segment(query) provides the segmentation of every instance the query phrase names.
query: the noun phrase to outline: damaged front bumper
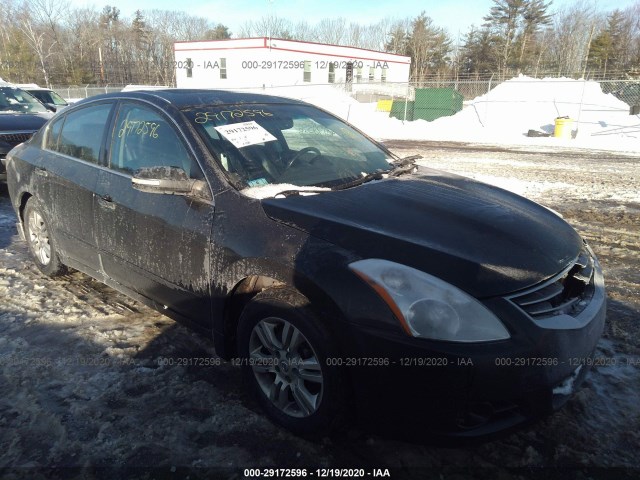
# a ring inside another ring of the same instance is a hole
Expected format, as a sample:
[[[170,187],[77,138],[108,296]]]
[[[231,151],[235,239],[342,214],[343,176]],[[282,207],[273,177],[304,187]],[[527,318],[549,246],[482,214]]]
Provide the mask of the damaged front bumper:
[[[507,299],[496,299],[493,310],[512,327],[512,338],[505,341],[462,345],[449,342],[427,341],[356,326],[352,336],[364,358],[387,357],[390,361],[386,368],[359,367],[350,369],[361,418],[370,424],[372,417],[385,429],[395,430],[400,425],[422,426],[423,431],[450,437],[480,437],[507,430],[545,416],[562,407],[579,387],[588,373],[596,346],[604,327],[606,308],[606,296],[600,265],[594,261],[593,289],[588,305],[570,321],[575,328],[544,328]],[[387,406],[400,404],[401,408],[391,412]]]

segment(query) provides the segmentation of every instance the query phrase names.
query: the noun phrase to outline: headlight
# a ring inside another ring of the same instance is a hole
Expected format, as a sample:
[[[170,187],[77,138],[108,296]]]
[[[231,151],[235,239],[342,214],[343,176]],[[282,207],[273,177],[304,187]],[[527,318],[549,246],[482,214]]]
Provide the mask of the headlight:
[[[454,286],[424,272],[396,263],[379,259],[368,259],[352,263],[348,266],[372,287],[389,306],[400,322],[406,333],[415,337],[461,342],[478,342],[509,339],[510,335],[498,318],[478,301]]]

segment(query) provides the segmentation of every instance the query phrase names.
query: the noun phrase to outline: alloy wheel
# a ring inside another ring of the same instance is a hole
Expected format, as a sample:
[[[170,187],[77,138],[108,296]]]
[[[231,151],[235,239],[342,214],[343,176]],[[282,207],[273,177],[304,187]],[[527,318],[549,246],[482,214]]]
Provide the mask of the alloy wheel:
[[[289,322],[280,318],[271,317],[259,321],[254,327],[251,333],[249,347],[249,363],[261,390],[274,406],[286,414],[298,418],[310,416],[317,411],[322,400],[323,386],[323,377],[321,365],[313,348],[302,332]]]
[[[32,250],[40,263],[45,266],[49,264],[51,260],[51,248],[49,234],[46,223],[40,213],[34,210],[30,212],[28,220],[28,240]]]

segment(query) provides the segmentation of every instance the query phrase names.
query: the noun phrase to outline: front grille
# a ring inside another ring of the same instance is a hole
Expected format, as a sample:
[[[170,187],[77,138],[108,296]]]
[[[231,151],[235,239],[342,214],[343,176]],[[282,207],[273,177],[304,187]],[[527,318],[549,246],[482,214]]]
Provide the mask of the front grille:
[[[28,140],[32,136],[34,132],[23,132],[17,133],[11,132],[13,133],[0,133],[0,141],[8,144],[12,146],[15,146]]]
[[[568,315],[575,317],[579,315],[589,303],[595,291],[594,282],[594,277],[596,269],[594,257],[585,245],[573,265],[556,277],[533,289],[512,297],[509,299],[535,320],[541,320],[559,315]]]

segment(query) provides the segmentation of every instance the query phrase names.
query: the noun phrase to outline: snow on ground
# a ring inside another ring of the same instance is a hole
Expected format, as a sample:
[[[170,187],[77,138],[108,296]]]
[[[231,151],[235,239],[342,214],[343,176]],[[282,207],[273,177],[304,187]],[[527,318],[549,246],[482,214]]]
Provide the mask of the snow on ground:
[[[611,94],[603,93],[598,82],[559,78],[536,79],[521,76],[502,83],[486,94],[467,102],[463,110],[452,116],[440,118],[432,122],[421,120],[404,122],[390,117],[387,112],[376,112],[377,103],[359,103],[346,93],[332,86],[303,86],[271,88],[267,93],[300,99],[317,105],[347,120],[371,136],[378,139],[395,139],[453,141],[537,147],[583,148],[635,152],[640,152],[640,116],[629,115],[629,106]],[[573,130],[576,138],[568,139],[536,137],[526,137],[529,129],[553,134],[556,117],[568,116],[575,121]]]

